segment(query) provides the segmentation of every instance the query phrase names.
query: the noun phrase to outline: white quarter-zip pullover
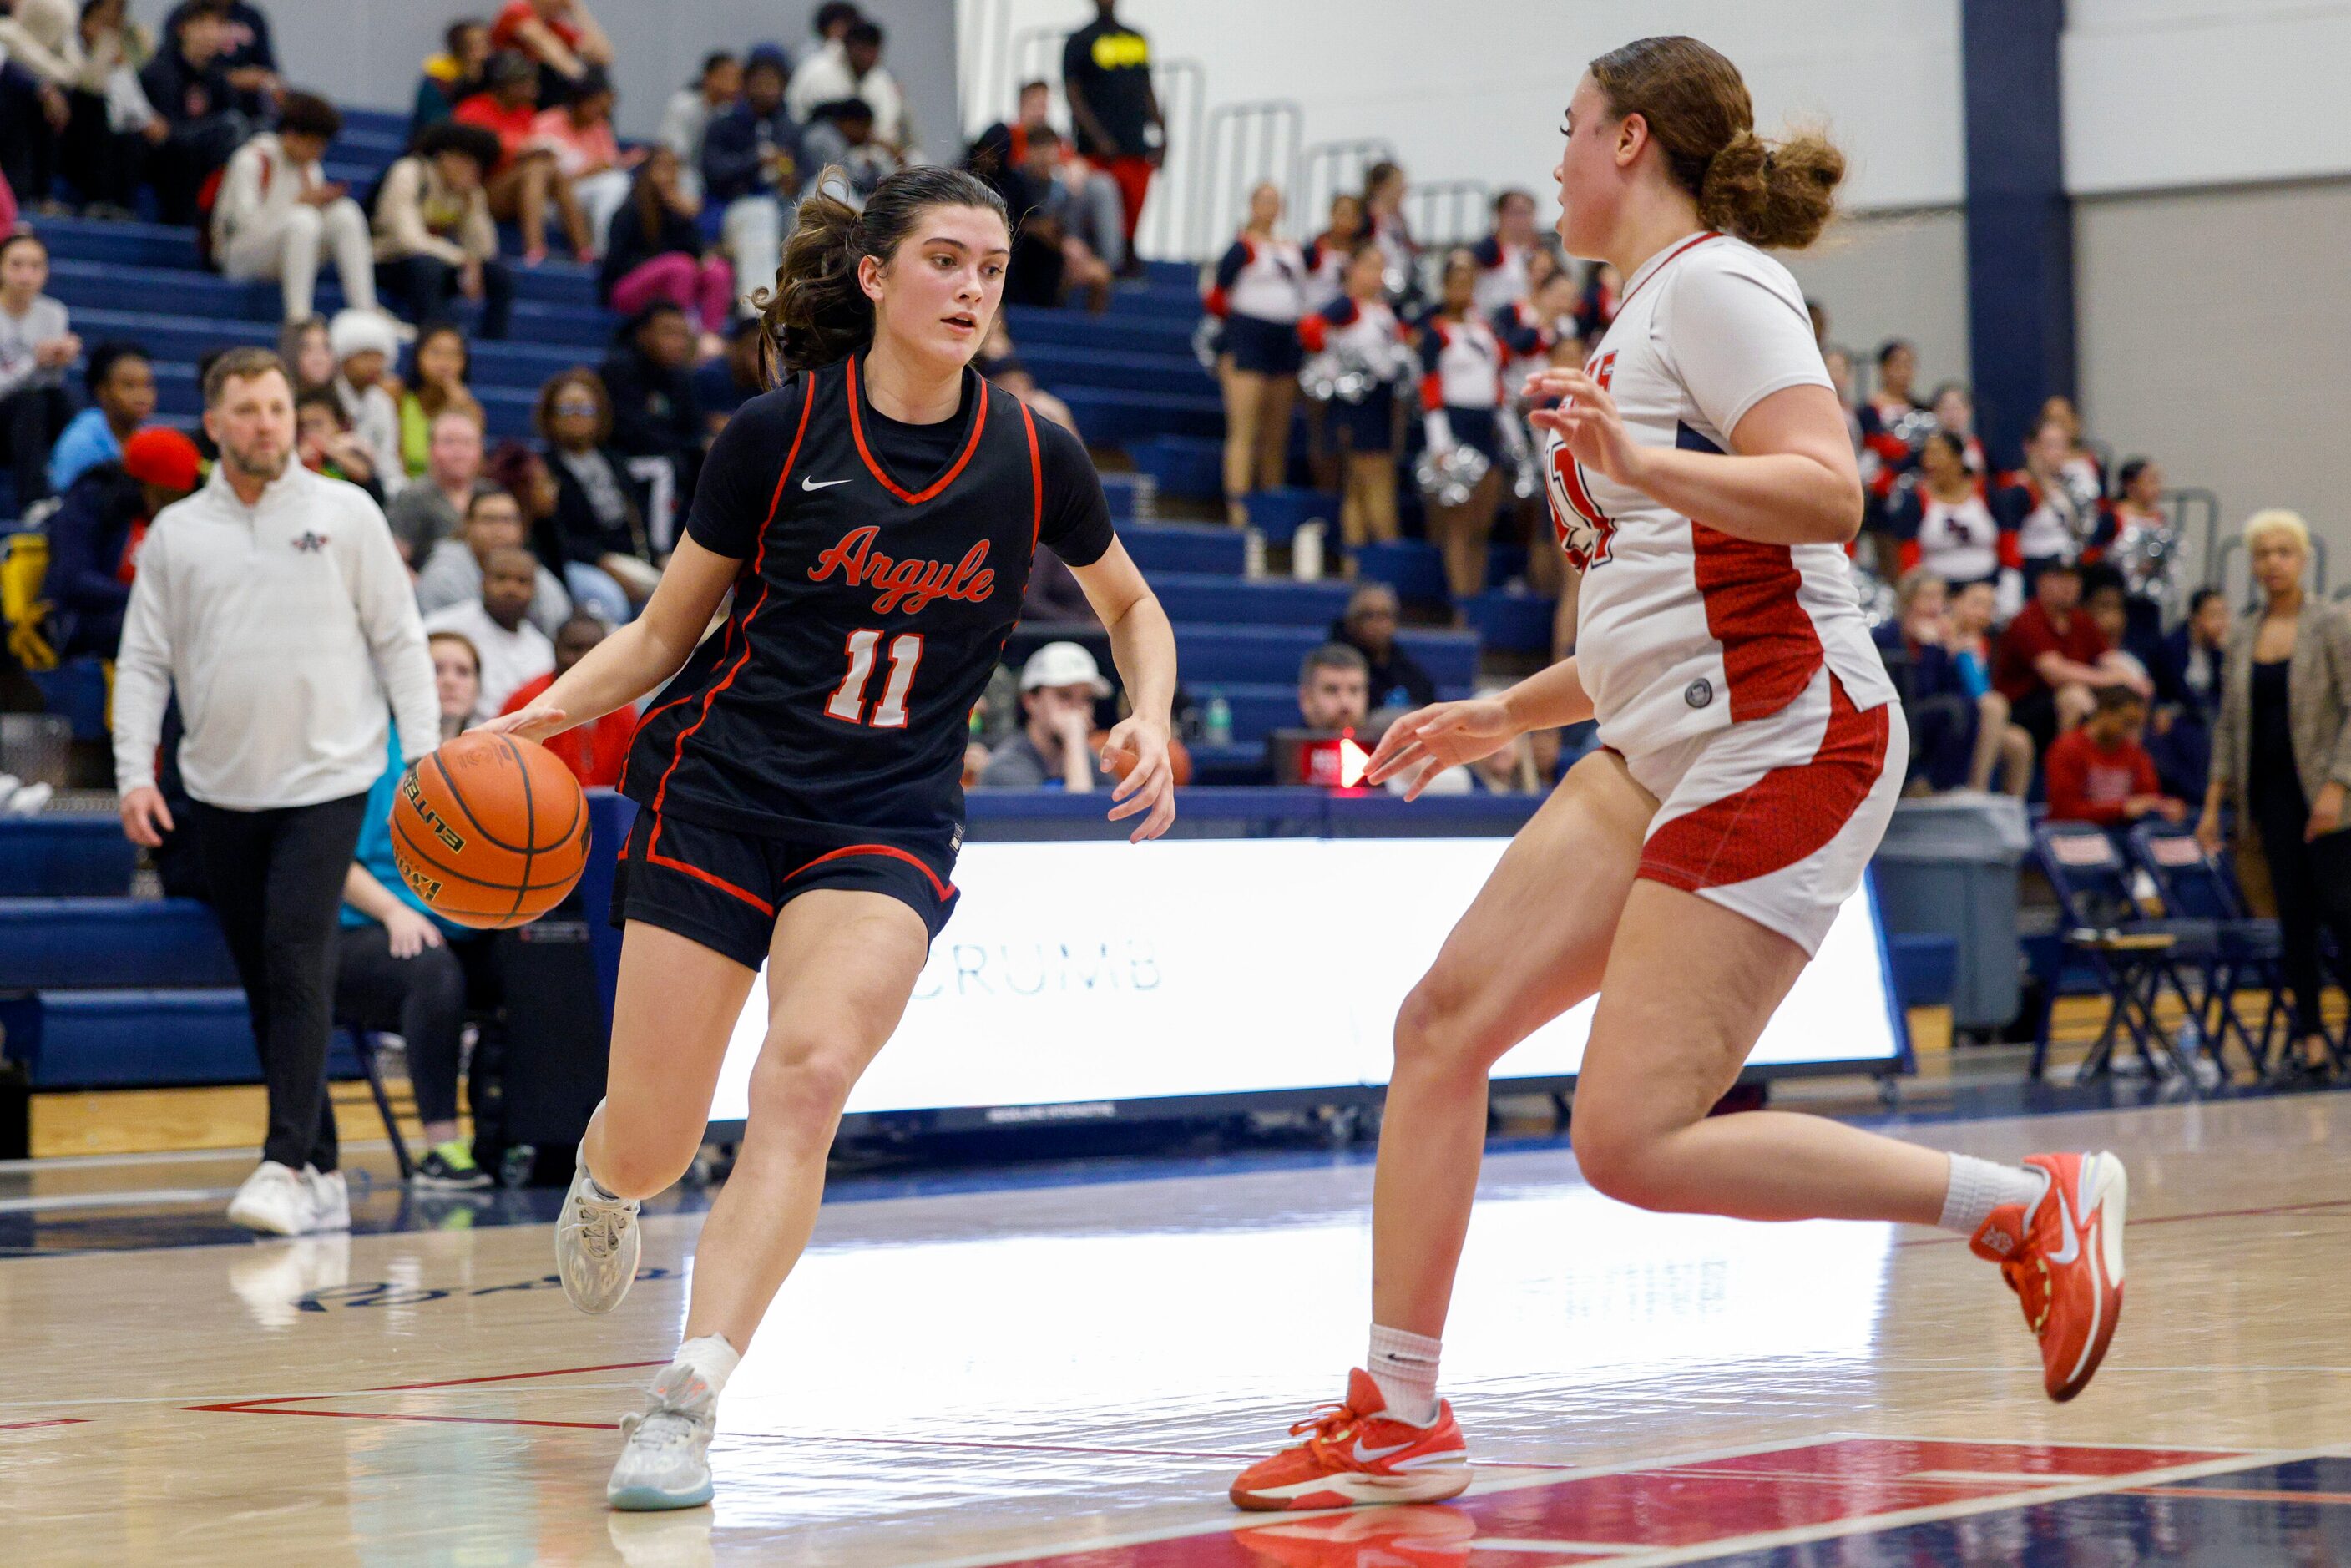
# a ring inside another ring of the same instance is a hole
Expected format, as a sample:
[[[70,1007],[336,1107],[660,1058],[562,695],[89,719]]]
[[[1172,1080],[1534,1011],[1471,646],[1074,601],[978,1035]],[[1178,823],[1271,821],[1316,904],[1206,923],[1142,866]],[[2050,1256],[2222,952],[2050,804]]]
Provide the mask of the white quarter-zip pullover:
[[[387,694],[407,761],[429,752],[440,730],[433,673],[414,596],[381,513],[362,490],[291,464],[250,508],[239,499],[218,466],[206,486],[159,513],[141,547],[117,664],[112,727],[119,791],[154,785],[157,747],[168,695],[176,685],[187,732],[179,757],[188,794],[204,804],[240,811],[299,807],[366,792],[381,770],[387,738]]]

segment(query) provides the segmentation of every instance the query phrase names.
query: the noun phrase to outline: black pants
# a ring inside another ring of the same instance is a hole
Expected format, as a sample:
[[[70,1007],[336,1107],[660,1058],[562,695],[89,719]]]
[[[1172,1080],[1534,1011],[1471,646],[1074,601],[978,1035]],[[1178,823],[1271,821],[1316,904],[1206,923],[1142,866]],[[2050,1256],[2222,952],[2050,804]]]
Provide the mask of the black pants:
[[[254,128],[241,112],[227,110],[173,126],[167,139],[150,152],[147,172],[156,196],[162,222],[172,225],[193,225],[199,214],[199,199],[204,183],[216,171],[224,167],[235,149],[251,135]]]
[[[0,450],[5,450],[15,476],[16,504],[19,510],[51,495],[47,476],[48,453],[72,415],[71,402],[61,386],[25,388],[0,399]]]
[[[339,933],[334,1011],[335,1022],[354,1028],[398,1032],[406,1045],[410,1078],[421,1121],[455,1121],[462,1028],[469,1004],[480,1009],[495,1005],[496,987],[492,942],[486,936],[448,940],[404,959],[392,955],[387,928],[372,923],[363,926],[343,926]]]
[[[246,993],[268,1097],[268,1132],[263,1155],[298,1171],[306,1163],[329,1172],[338,1166],[337,1134],[326,1073],[335,981],[337,921],[347,871],[352,860],[367,797],[361,794],[308,806],[246,812],[192,803],[209,895]]]
[[[13,71],[0,78],[0,169],[20,203],[26,205],[52,199],[60,139],[48,121],[36,86],[26,74]]]
[[[62,172],[85,204],[101,203],[126,209],[131,206],[147,164],[148,143],[138,134],[114,131],[110,123],[105,100],[100,95],[78,90],[69,94],[71,115],[61,146]]]
[[[2332,932],[2340,960],[2351,965],[2351,831],[2339,831],[2305,842],[2309,810],[2298,781],[2293,778],[2264,779],[2257,776],[2251,792],[2255,823],[2268,869],[2281,928],[2284,977],[2294,998],[2295,1033],[2300,1039],[2322,1032],[2321,997],[2325,983],[2318,941],[2322,927]],[[2351,975],[2336,977],[2351,988]]]
[[[459,297],[457,268],[436,257],[421,254],[376,264],[378,293],[403,308],[412,321],[423,325],[444,316],[449,302]],[[508,336],[513,289],[512,272],[504,263],[492,258],[483,264],[483,303],[477,337],[494,341]]]

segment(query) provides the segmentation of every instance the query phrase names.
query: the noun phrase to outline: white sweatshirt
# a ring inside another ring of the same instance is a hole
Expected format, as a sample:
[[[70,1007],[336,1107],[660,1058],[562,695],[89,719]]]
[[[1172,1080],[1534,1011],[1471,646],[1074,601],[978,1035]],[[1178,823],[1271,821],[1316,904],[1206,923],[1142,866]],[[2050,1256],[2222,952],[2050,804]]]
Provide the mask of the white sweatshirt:
[[[293,162],[276,132],[262,132],[236,149],[225,167],[210,221],[214,253],[225,253],[237,234],[247,227],[277,230],[298,203],[305,189],[323,180],[323,169],[317,162],[305,166]]]
[[[440,727],[432,666],[409,581],[381,513],[362,490],[292,464],[251,508],[239,500],[219,467],[205,486],[159,513],[141,547],[117,664],[112,723],[118,790],[153,786],[157,749],[168,693],[176,685],[186,730],[179,758],[188,794],[204,804],[243,811],[304,806],[366,792],[382,770],[389,696],[407,761],[431,751]]]

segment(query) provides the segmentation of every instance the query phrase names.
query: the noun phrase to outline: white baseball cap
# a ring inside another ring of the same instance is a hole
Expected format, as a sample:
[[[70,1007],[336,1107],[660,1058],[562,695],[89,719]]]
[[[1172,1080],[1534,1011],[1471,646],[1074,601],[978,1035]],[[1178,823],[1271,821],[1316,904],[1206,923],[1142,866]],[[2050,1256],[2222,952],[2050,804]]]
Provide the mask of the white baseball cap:
[[[1025,663],[1019,684],[1021,691],[1082,685],[1090,686],[1097,697],[1108,697],[1112,687],[1102,676],[1092,654],[1082,644],[1061,640],[1040,647]]]

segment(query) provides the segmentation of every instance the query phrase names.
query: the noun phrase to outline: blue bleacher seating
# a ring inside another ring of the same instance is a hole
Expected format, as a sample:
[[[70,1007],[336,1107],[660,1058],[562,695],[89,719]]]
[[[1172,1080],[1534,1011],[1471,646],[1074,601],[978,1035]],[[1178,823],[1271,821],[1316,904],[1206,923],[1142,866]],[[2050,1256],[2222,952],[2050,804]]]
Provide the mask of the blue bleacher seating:
[[[1172,620],[1270,626],[1300,626],[1325,628],[1343,612],[1351,589],[1343,582],[1298,582],[1280,580],[1251,581],[1223,575],[1169,572],[1155,575],[1151,583]]]
[[[258,1082],[259,1064],[245,997],[239,989],[217,988],[51,991],[0,998],[0,1032],[5,1032],[8,1059],[24,1069],[33,1089],[47,1090]],[[339,1030],[329,1051],[329,1073],[339,1080],[361,1076],[348,1038]]]
[[[1165,573],[1214,574],[1236,577],[1245,569],[1246,544],[1242,534],[1229,528],[1168,525],[1144,525],[1123,528],[1120,537],[1137,565],[1157,586]]]
[[[1211,500],[1222,497],[1222,441],[1219,435],[1158,434],[1124,443],[1137,469],[1152,476],[1162,493],[1185,499]]]
[[[1284,684],[1294,690],[1303,657],[1324,642],[1326,628],[1255,627],[1178,622],[1176,628],[1185,685],[1196,693],[1228,683]],[[1410,629],[1399,632],[1396,643],[1421,664],[1439,687],[1470,687],[1476,681],[1478,644],[1471,633]]]
[[[1547,652],[1551,647],[1557,601],[1521,592],[1489,590],[1464,600],[1460,607],[1465,621],[1476,631],[1483,646],[1517,652]]]
[[[1280,487],[1250,493],[1245,503],[1251,525],[1270,540],[1286,543],[1307,522],[1321,522],[1334,539],[1338,531],[1341,500],[1338,495],[1304,488]]]
[[[1448,592],[1441,552],[1423,540],[1401,539],[1394,542],[1368,544],[1352,551],[1358,580],[1383,582],[1391,587],[1405,604],[1442,605],[1447,601]]]
[[[236,975],[211,910],[192,900],[133,900],[118,897],[34,897],[0,899],[0,990],[155,988],[235,986]]]
[[[129,893],[137,856],[114,815],[46,814],[0,821],[0,900],[28,898],[119,898]]]

